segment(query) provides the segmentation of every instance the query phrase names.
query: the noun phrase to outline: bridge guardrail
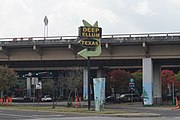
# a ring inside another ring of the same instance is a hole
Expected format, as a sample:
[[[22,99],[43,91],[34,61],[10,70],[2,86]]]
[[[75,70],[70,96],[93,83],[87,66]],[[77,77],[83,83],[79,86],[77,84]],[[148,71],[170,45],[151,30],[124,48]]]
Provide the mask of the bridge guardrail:
[[[175,32],[171,33],[149,33],[131,34],[118,34],[102,35],[102,43],[111,43],[134,42],[142,42],[165,41],[180,41],[180,32]],[[6,38],[0,38],[0,44],[3,45],[27,45],[31,44],[33,45],[50,44],[68,44],[66,43],[73,44],[77,44],[79,40],[78,36],[51,36],[47,37],[24,37]]]

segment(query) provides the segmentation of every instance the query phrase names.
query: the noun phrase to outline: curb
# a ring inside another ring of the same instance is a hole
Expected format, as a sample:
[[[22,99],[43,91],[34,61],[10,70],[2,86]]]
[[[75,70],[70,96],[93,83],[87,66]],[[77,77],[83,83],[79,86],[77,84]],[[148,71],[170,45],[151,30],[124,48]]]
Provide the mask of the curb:
[[[100,114],[96,113],[86,113],[72,112],[63,112],[51,111],[37,110],[22,110],[25,111],[34,111],[38,112],[36,111],[41,112],[49,112],[54,113],[52,112],[57,113],[67,114],[65,115],[69,114],[74,115],[72,114],[77,115],[82,115],[91,116],[95,116],[110,117],[163,117],[159,114],[151,113],[137,113],[139,112],[135,113],[125,113],[111,114],[102,114],[98,113]],[[12,110],[23,111],[20,109],[14,109]],[[11,110],[9,109],[4,109],[7,110]],[[4,108],[0,108],[1,109],[2,109]]]
[[[154,113],[124,113],[124,114],[112,114],[112,115],[107,115],[107,116],[111,116],[111,117],[161,117],[161,115],[160,114],[154,114]],[[105,116],[106,116],[106,115]]]
[[[73,114],[79,114],[83,115],[84,114],[94,116],[110,117],[163,117],[159,114],[149,113],[127,113],[113,114],[98,114],[84,113],[70,113]]]

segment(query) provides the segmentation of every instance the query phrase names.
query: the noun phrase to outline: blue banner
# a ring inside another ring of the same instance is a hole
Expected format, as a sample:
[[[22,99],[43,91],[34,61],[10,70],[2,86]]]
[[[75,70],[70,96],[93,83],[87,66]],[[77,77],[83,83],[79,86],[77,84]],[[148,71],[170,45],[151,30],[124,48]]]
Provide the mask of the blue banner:
[[[147,105],[152,105],[153,101],[152,98],[152,83],[143,83],[143,99],[145,107]]]
[[[105,98],[105,78],[95,78],[93,79],[94,89],[94,93],[95,105],[95,109],[96,111],[100,111],[104,108]]]

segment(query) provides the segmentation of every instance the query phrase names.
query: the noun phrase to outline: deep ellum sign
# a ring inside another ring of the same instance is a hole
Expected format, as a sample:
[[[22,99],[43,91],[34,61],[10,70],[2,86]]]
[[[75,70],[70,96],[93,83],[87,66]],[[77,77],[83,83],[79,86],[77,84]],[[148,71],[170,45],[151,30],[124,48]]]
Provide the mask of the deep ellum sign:
[[[91,38],[100,39],[102,35],[102,28],[98,27],[92,27],[83,26],[79,27],[79,37],[82,38]]]

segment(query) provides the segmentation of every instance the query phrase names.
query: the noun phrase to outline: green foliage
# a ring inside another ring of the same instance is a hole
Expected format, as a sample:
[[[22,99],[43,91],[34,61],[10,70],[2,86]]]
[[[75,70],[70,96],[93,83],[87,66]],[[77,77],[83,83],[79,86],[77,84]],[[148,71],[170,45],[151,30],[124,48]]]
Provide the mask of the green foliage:
[[[68,106],[69,106],[71,102],[70,101],[71,95],[73,91],[75,91],[75,95],[78,95],[79,91],[78,87],[79,88],[82,87],[83,81],[83,72],[81,68],[77,67],[76,67],[72,70],[67,70],[65,73],[65,75],[63,79],[62,78],[63,82],[62,85],[66,86],[70,91],[68,97]]]
[[[44,81],[42,87],[43,85],[43,94],[46,95],[52,95],[53,91],[53,80],[52,79],[48,79]]]
[[[75,91],[73,90],[77,89],[82,86],[83,78],[83,70],[79,67],[74,67],[74,69],[70,70],[66,70],[62,71],[63,75],[58,79],[58,86],[62,87],[67,88],[70,90],[71,90]]]
[[[147,101],[149,99],[148,94],[148,93],[145,89],[144,87],[143,90],[143,97],[144,101]]]
[[[1,92],[4,91],[8,90],[12,84],[14,84],[17,79],[16,75],[17,75],[13,69],[8,67],[9,66],[0,66],[0,90]]]
[[[137,71],[131,74],[135,81],[136,82],[141,82],[142,80],[142,71],[140,70]]]
[[[66,94],[68,94],[68,103],[70,102],[71,94],[73,94],[73,93],[77,95],[79,94],[77,93],[82,93],[83,77],[83,69],[80,67],[74,67],[74,68],[61,71],[60,78],[59,76],[57,86],[62,89],[66,89]]]
[[[67,85],[70,90],[74,90],[77,89],[82,86],[83,75],[82,70],[81,70],[77,68],[73,68],[75,69],[70,71],[69,69],[68,74],[66,78],[67,84]]]
[[[179,81],[180,81],[180,70],[176,75],[175,73],[176,80]]]
[[[136,92],[137,90],[139,94],[142,94],[142,75],[143,75],[141,70],[139,70],[131,74],[133,79],[134,79],[135,83]]]

